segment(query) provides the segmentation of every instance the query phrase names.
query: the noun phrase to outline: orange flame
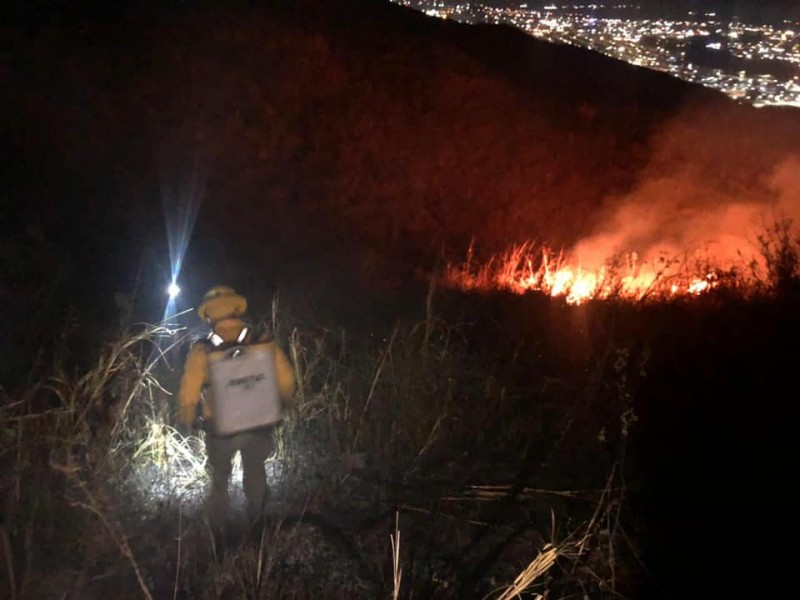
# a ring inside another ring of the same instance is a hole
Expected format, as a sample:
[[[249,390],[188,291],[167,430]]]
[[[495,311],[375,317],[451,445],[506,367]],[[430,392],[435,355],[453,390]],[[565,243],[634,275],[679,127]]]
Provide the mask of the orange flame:
[[[467,290],[480,290],[499,289],[521,294],[530,291],[538,291],[554,297],[564,298],[567,303],[577,305],[592,299],[620,298],[626,300],[639,300],[646,297],[698,296],[720,285],[719,269],[711,268],[707,262],[695,260],[694,264],[686,257],[668,260],[663,257],[649,262],[639,261],[638,255],[633,252],[605,262],[601,267],[594,269],[584,267],[563,253],[554,253],[545,246],[537,248],[531,241],[512,247],[502,254],[494,256],[475,269],[472,246],[464,263],[448,265],[444,275],[444,284]]]

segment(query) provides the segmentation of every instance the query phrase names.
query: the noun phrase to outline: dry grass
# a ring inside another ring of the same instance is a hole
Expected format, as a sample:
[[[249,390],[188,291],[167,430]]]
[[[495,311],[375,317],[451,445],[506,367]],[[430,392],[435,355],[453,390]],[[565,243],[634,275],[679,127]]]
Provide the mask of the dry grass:
[[[392,553],[392,559],[393,577],[392,596],[393,600],[397,600],[399,597],[402,579],[402,568],[400,564],[400,541],[399,518],[399,514],[396,514],[395,519],[395,528],[394,532],[390,537]]]
[[[159,382],[159,373],[170,371],[169,354],[184,341],[182,332],[149,326],[106,347],[90,371],[69,377],[64,369],[0,412],[3,439],[2,455],[9,466],[2,490],[17,523],[30,522],[29,534],[39,541],[48,535],[32,524],[45,520],[24,511],[46,477],[53,492],[48,509],[52,516],[81,511],[89,520],[74,520],[75,528],[50,541],[79,557],[86,569],[114,548],[123,563],[113,569],[131,573],[139,596],[154,597],[369,597],[384,593],[394,598],[418,596],[458,597],[459,578],[475,577],[477,589],[485,591],[493,580],[510,580],[500,598],[510,598],[535,588],[560,560],[587,561],[590,554],[570,543],[556,541],[555,532],[539,533],[532,517],[520,524],[507,521],[502,506],[518,505],[533,514],[557,510],[567,518],[586,521],[582,541],[597,551],[600,521],[584,510],[586,499],[606,503],[621,487],[570,490],[503,483],[494,479],[462,486],[431,484],[442,477],[464,478],[462,468],[507,479],[491,462],[460,465],[454,460],[488,430],[501,433],[486,439],[486,451],[526,447],[526,425],[507,427],[508,415],[537,400],[540,387],[527,387],[516,393],[486,382],[496,380],[495,372],[475,368],[463,332],[428,314],[423,321],[395,324],[385,335],[363,341],[338,333],[288,328],[287,342],[301,386],[279,434],[278,455],[272,460],[284,469],[272,520],[255,545],[243,539],[226,548],[215,546],[201,507],[206,482],[202,434],[186,436],[171,425],[170,394]],[[31,588],[19,574],[34,569],[35,557],[20,565],[25,527],[1,530],[5,564],[14,597]],[[597,586],[598,567],[562,571],[548,583],[555,594],[582,586]],[[571,422],[569,392],[564,388],[558,419]],[[536,557],[523,563],[517,545],[536,549]],[[38,453],[48,456],[49,470],[33,469]],[[385,533],[391,541],[391,561],[385,561]],[[400,512],[405,515],[401,557]],[[394,514],[393,528],[380,515]],[[97,551],[84,547],[89,538]]]
[[[478,304],[471,318],[448,322],[435,314],[440,301],[432,280],[422,315],[385,324],[382,329],[348,332],[298,324],[282,317],[276,304],[270,317],[279,342],[288,347],[300,386],[278,435],[278,453],[269,463],[274,494],[269,522],[256,542],[233,516],[234,539],[221,542],[211,536],[203,507],[206,478],[203,434],[182,432],[173,425],[172,379],[186,348],[185,332],[161,325],[143,325],[102,346],[88,370],[62,362],[52,365],[50,373],[0,405],[0,595],[14,599],[58,594],[76,597],[115,593],[118,597],[267,598],[275,597],[512,598],[523,595],[617,597],[634,588],[648,573],[641,561],[639,523],[628,514],[631,503],[626,454],[631,431],[638,430],[636,405],[651,376],[652,353],[645,332],[651,326],[658,336],[675,328],[674,320],[653,323],[651,316],[708,324],[728,333],[719,304],[653,306],[589,306],[573,312],[561,303]],[[791,240],[780,228],[763,241],[769,256],[763,296],[751,313],[760,319],[794,308],[797,268]],[[564,357],[559,346],[576,322],[585,328],[589,314],[601,332],[577,360],[570,344]],[[770,341],[773,329],[758,323],[747,331]],[[738,324],[750,308],[739,301],[730,305]],[[234,467],[233,506],[241,499],[239,468]],[[715,345],[704,340],[694,356],[710,357]],[[680,330],[674,356],[682,358],[687,339]],[[493,326],[499,313],[508,317],[511,326]],[[518,333],[522,322],[534,335]],[[570,524],[566,536],[555,524]]]
[[[512,598],[518,597],[527,590],[551,568],[562,553],[558,548],[552,545],[548,544],[540,552],[519,575],[510,586],[509,586],[498,596],[497,600],[509,600]],[[536,594],[537,599],[544,596]]]

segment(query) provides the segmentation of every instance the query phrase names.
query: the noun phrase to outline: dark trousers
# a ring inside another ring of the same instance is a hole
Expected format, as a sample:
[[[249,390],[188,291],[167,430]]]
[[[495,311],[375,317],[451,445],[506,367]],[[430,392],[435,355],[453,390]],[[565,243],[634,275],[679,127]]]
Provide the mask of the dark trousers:
[[[250,524],[256,524],[261,517],[269,494],[265,471],[265,460],[275,452],[274,426],[225,436],[216,435],[212,432],[207,432],[206,437],[207,465],[211,480],[211,490],[209,496],[209,516],[214,529],[221,529],[227,519],[229,508],[229,485],[232,469],[232,461],[237,451],[241,453],[243,476],[243,489],[247,503],[247,516]]]

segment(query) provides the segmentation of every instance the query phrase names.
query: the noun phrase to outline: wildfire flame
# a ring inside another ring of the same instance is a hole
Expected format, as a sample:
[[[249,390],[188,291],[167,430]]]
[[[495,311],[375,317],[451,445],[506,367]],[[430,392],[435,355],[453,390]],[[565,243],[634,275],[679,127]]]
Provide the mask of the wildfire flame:
[[[521,294],[530,291],[537,291],[551,296],[564,298],[567,303],[577,305],[592,299],[617,298],[627,300],[639,300],[645,297],[694,296],[704,294],[720,285],[722,269],[711,267],[709,261],[694,257],[668,258],[664,256],[642,262],[634,251],[607,261],[597,268],[587,268],[563,252],[554,252],[545,246],[537,247],[532,241],[510,247],[503,255],[494,256],[476,268],[472,246],[464,263],[448,265],[444,275],[445,284],[465,290],[480,290],[499,289]]]
[[[687,140],[717,132],[691,120],[684,123],[679,119],[653,139],[652,164],[645,167],[636,186],[623,196],[606,198],[600,211],[586,224],[588,231],[566,254],[531,242],[511,246],[503,253],[477,261],[471,246],[464,261],[446,266],[443,284],[466,290],[505,290],[517,293],[535,291],[564,299],[572,305],[593,299],[648,300],[701,296],[721,286],[745,295],[769,289],[787,277],[800,278],[800,158],[794,133],[791,153],[782,156],[774,153],[771,168],[744,167],[752,153],[748,147],[727,169],[717,157],[687,152]]]

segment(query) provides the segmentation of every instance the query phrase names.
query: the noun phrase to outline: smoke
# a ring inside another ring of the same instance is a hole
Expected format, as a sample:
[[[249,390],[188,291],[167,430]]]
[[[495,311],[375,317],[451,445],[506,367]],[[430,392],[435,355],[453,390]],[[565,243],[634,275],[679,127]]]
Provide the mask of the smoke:
[[[634,255],[640,263],[658,264],[667,261],[705,260],[721,269],[744,263],[760,262],[758,237],[777,223],[787,219],[794,223],[794,233],[800,220],[800,144],[783,135],[782,143],[774,143],[775,128],[764,128],[752,123],[748,130],[721,128],[719,122],[704,123],[695,116],[688,119],[684,116],[664,130],[653,142],[650,164],[645,168],[641,182],[631,193],[611,201],[607,216],[590,236],[578,242],[573,249],[573,255],[585,269],[598,269],[614,257]]]
[[[800,222],[800,154],[787,158],[775,167],[770,180],[770,186],[777,198],[778,210],[795,223]]]

